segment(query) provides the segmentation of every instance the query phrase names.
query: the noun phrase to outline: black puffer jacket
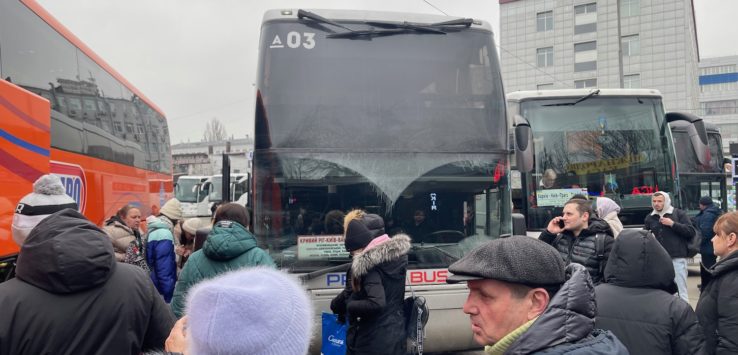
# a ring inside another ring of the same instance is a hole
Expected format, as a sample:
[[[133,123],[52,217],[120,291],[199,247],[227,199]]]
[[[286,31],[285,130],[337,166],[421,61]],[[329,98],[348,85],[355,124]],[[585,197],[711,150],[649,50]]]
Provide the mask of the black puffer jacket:
[[[625,345],[632,354],[697,354],[702,349],[704,338],[696,316],[690,305],[672,294],[677,291],[674,279],[675,274],[671,258],[659,243],[647,230],[624,230],[615,242],[605,269],[605,283],[595,287],[598,313],[596,320],[596,326],[613,332]]]
[[[733,252],[724,259],[719,261],[709,270],[712,275],[711,281],[704,287],[697,305],[696,312],[705,335],[705,354],[738,354],[738,252]]]
[[[551,245],[557,249],[566,263],[577,263],[585,266],[591,277],[594,284],[597,285],[602,281],[603,277],[601,270],[606,264],[614,239],[612,231],[608,224],[599,218],[591,217],[588,224],[588,228],[581,231],[578,237],[574,236],[571,231],[566,230],[558,235],[545,231],[540,234],[539,239]],[[598,259],[596,251],[596,235],[601,233],[604,237],[604,258]]]
[[[547,308],[535,321],[530,328],[511,344],[504,355],[547,354],[592,355],[603,354],[628,354],[627,349],[611,332],[595,328],[595,316],[597,308],[595,300],[593,287],[587,271],[583,266],[576,264],[567,265],[566,272],[567,280],[551,300]]]
[[[663,216],[671,219],[675,222],[671,227],[664,225],[659,222],[660,216],[657,214],[651,214],[646,217],[644,221],[644,229],[649,230],[655,235],[657,239],[672,258],[686,258],[688,254],[688,245],[696,233],[696,229],[692,224],[686,213],[680,209],[674,208],[673,213],[667,213]]]
[[[161,349],[175,321],[174,316],[154,287],[148,275],[139,267],[115,261],[113,247],[106,234],[76,211],[67,208],[44,219],[29,235],[19,253],[16,278],[0,284],[0,354],[138,354],[143,350]]]
[[[347,354],[406,354],[406,336],[404,328],[403,302],[405,291],[405,281],[407,265],[407,253],[410,248],[410,237],[400,233],[389,240],[356,256],[352,263],[350,274],[360,282],[360,291],[346,289],[334,299],[331,305],[333,312],[339,314],[346,314],[350,324],[347,336]]]

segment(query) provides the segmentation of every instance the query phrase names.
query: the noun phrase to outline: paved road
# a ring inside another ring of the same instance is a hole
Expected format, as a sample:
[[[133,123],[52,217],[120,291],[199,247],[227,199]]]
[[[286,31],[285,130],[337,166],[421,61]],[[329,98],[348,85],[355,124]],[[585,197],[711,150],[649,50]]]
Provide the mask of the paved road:
[[[697,302],[699,298],[699,291],[696,286],[700,283],[699,273],[697,268],[691,268],[692,272],[689,274],[697,276],[688,276],[688,292],[690,303],[694,309],[696,306]],[[460,352],[453,353],[455,354],[478,355],[483,355],[484,353],[482,349],[477,350]]]

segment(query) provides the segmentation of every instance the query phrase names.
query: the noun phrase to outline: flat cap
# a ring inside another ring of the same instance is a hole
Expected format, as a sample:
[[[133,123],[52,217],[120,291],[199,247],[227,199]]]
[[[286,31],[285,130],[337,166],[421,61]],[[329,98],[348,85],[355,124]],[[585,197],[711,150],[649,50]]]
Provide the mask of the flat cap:
[[[448,283],[456,283],[469,280],[490,279],[531,286],[562,285],[565,280],[565,263],[556,249],[542,241],[526,236],[513,236],[505,238],[495,239],[476,248],[450,266],[449,271],[454,274],[446,279]]]

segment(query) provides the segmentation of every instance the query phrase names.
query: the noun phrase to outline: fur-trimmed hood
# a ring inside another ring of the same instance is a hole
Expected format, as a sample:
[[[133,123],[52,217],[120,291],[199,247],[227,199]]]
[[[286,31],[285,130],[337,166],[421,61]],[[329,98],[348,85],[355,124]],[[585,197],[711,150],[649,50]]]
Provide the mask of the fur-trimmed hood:
[[[353,277],[361,277],[365,275],[373,268],[384,263],[398,260],[407,254],[411,246],[411,240],[409,236],[405,234],[397,234],[387,241],[375,247],[365,251],[355,256],[352,263],[351,269]]]

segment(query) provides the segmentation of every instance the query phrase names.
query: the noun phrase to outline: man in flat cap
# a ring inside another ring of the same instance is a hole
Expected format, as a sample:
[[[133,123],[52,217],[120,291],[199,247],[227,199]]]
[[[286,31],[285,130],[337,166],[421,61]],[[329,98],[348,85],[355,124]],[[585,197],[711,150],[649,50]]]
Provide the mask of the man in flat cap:
[[[515,236],[493,240],[478,247],[450,266],[449,271],[454,274],[447,279],[447,283],[467,282],[470,293],[463,307],[464,312],[470,316],[471,328],[476,342],[485,346],[486,354],[533,354],[537,353],[554,354],[628,354],[627,348],[610,332],[594,328],[596,305],[591,278],[585,267],[575,263],[565,265],[556,249],[541,241],[526,236]]]

